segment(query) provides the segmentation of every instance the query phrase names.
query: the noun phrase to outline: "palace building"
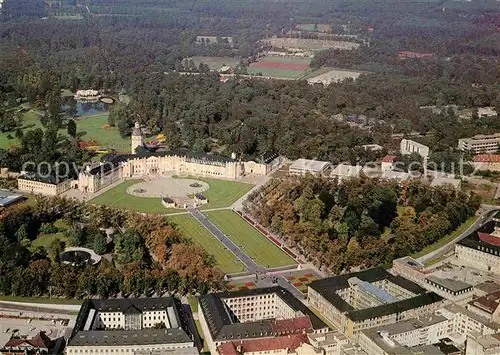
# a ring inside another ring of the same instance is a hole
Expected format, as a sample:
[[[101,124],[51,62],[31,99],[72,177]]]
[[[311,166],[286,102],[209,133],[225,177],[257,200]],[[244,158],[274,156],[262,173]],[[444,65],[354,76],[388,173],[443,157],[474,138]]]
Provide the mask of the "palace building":
[[[228,179],[237,179],[247,174],[260,175],[267,175],[281,163],[281,158],[276,154],[263,155],[259,161],[244,161],[237,159],[234,153],[231,158],[213,154],[199,153],[187,151],[162,151],[152,152],[145,148],[141,128],[137,122],[132,132],[131,143],[131,154],[112,156],[98,165],[91,167],[79,174],[77,186],[83,192],[94,193],[119,180],[127,178],[165,174],[171,172],[181,174]]]
[[[77,179],[59,178],[50,176],[45,177],[35,173],[26,173],[18,177],[18,186],[19,190],[32,193],[55,196],[63,193],[72,188],[78,188],[81,192],[94,193],[118,181],[129,178],[159,175],[170,173],[235,180],[247,175],[266,175],[281,164],[282,158],[277,154],[271,153],[262,155],[257,161],[237,159],[234,152],[230,158],[214,154],[192,152],[187,150],[171,151],[158,151],[154,152],[146,149],[140,125],[136,123],[131,136],[131,154],[108,155],[101,162],[87,168],[79,174]]]
[[[140,354],[155,354],[190,355],[199,354],[191,338],[182,327],[182,322],[174,298],[165,297],[163,298],[117,299],[98,300],[94,299],[85,301],[79,312],[74,329],[70,337],[65,351],[66,355],[81,354],[127,354],[131,355]]]

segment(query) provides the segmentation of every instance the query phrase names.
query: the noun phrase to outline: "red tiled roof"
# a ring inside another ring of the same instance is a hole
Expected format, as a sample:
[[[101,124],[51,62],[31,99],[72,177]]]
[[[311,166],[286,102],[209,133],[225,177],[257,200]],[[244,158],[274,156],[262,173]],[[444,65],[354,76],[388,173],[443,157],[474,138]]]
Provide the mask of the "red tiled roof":
[[[39,332],[36,336],[31,339],[25,339],[11,338],[4,346],[5,349],[8,349],[15,348],[23,344],[31,345],[32,347],[40,349],[49,349],[50,347],[50,339],[43,332]]]
[[[495,236],[490,235],[490,234],[478,232],[478,236],[480,240],[486,243],[497,246],[500,246],[500,238]]]
[[[301,333],[305,332],[309,333],[313,331],[312,325],[310,320],[308,316],[304,316],[298,317],[292,319],[288,319],[276,320],[271,326],[274,334],[282,335],[287,334]]]
[[[394,155],[387,155],[383,158],[382,162],[389,163],[395,162],[393,161],[398,157]]]
[[[500,162],[500,154],[478,154],[480,155],[475,155],[473,158],[473,162],[483,162],[487,163]]]
[[[296,334],[292,335],[284,336],[279,337],[240,341],[231,342],[222,344],[218,348],[220,355],[236,355],[249,352],[274,351],[282,349],[287,349],[292,352],[304,343],[308,343],[308,339],[306,334]]]

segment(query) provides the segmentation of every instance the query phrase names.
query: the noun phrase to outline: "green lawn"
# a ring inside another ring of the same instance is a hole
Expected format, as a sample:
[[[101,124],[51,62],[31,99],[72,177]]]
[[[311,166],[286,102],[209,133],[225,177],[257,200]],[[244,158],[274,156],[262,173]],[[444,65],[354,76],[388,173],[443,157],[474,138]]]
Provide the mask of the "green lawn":
[[[52,304],[65,304],[76,305],[80,305],[84,302],[82,300],[68,299],[53,298],[35,297],[30,297],[10,296],[0,296],[0,301],[22,302],[29,303]]]
[[[256,263],[265,267],[277,267],[295,264],[294,260],[290,258],[287,254],[275,245],[249,224],[236,213],[230,210],[224,210],[220,211],[215,211],[207,213],[209,219],[225,234],[249,256],[254,259]]]
[[[58,239],[64,242],[65,242],[67,246],[69,241],[68,238],[63,234],[65,233],[57,232],[59,233],[47,234],[41,234],[34,240],[30,243],[34,246],[42,246],[46,248],[47,249],[55,239]]]
[[[101,128],[108,123],[108,113],[103,113],[87,116],[83,116],[77,120],[76,120],[78,132],[82,140],[96,140],[102,147],[113,148],[119,151],[128,153],[130,148],[130,139],[121,137],[116,127],[112,127],[108,129]],[[23,130],[32,130],[38,128],[44,128],[39,120],[40,116],[35,111],[31,110],[23,114]],[[6,149],[10,146],[17,145],[18,141],[14,136],[15,132],[5,132],[0,134],[0,148]],[[61,134],[66,134],[66,129],[64,128],[58,131]],[[9,135],[13,137],[12,139],[7,138]]]
[[[203,193],[207,198],[209,202],[200,209],[203,209],[226,207],[230,206],[237,200],[253,188],[255,185],[231,181],[197,177],[192,177],[195,179],[206,182],[210,185],[210,189]]]
[[[102,113],[89,116],[76,120],[77,128],[82,140],[96,140],[101,147],[109,148],[113,148],[121,152],[129,152],[130,146],[130,138],[122,138],[116,128],[112,127],[108,129],[103,129],[102,127],[108,124],[108,113]]]
[[[150,198],[133,196],[127,193],[127,188],[144,180],[126,180],[115,187],[105,192],[91,200],[92,203],[111,206],[126,209],[147,213],[166,213],[183,212],[179,209],[165,208],[161,202],[161,198]]]
[[[426,247],[419,252],[412,254],[411,257],[415,259],[423,256],[441,247],[457,237],[461,234],[475,222],[478,218],[478,216],[473,216],[456,229],[456,230],[440,239],[435,243]]]
[[[198,311],[198,300],[196,296],[192,295],[188,295],[187,297],[192,313],[197,313]]]
[[[207,343],[204,338],[204,334],[199,320],[195,320],[196,327],[199,335],[203,342],[203,347],[201,351],[202,353],[206,353],[210,354],[209,351],[209,349]]]
[[[192,239],[197,244],[216,258],[217,266],[225,273],[234,273],[241,272],[245,270],[244,266],[234,254],[225,248],[223,244],[212,235],[209,231],[199,224],[197,220],[187,215],[177,215],[168,217],[172,222],[176,223],[180,231],[186,236]],[[193,311],[194,313],[195,311],[192,305]]]

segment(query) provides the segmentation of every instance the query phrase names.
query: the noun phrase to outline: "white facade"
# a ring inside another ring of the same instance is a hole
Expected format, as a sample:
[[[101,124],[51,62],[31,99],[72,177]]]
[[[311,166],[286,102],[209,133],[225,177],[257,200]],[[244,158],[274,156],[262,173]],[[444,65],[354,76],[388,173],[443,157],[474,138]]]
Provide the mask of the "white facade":
[[[455,244],[455,258],[454,263],[460,266],[466,266],[474,268],[485,271],[491,272],[495,274],[500,274],[500,255],[496,254],[492,254],[486,251],[487,247],[481,247],[481,249],[476,249],[465,246],[460,244]]]
[[[467,151],[471,151],[475,154],[492,154],[497,152],[499,147],[500,141],[500,133],[496,133],[491,135],[477,135],[471,138],[467,138],[459,139],[458,144],[458,149]]]
[[[426,146],[422,144],[411,140],[405,139],[403,139],[400,144],[400,148],[402,156],[403,155],[409,155],[415,153],[419,155],[424,158],[424,159],[428,157],[430,153],[429,147]]]

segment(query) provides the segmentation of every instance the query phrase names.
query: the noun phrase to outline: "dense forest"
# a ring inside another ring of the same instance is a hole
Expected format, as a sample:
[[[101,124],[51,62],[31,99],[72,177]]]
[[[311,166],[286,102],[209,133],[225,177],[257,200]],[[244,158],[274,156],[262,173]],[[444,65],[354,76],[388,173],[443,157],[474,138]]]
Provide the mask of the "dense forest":
[[[108,297],[118,295],[141,295],[162,294],[166,292],[185,294],[223,288],[222,276],[214,267],[214,259],[183,236],[161,216],[145,216],[100,206],[80,204],[74,201],[57,198],[38,198],[34,203],[20,205],[3,213],[0,223],[0,275],[0,293],[7,295],[24,296],[44,296],[78,298],[97,296]],[[73,266],[61,262],[60,254],[68,245],[87,247],[105,256],[98,265],[83,265]],[[56,239],[47,247],[34,243],[35,237],[45,233],[60,233],[61,237]],[[105,229],[112,232],[106,236]]]
[[[433,243],[455,229],[475,213],[480,203],[480,196],[463,194],[450,187],[432,187],[419,181],[410,182],[404,190],[395,182],[379,181],[375,179],[351,179],[339,185],[337,181],[309,175],[304,177],[290,177],[286,179],[273,179],[268,184],[251,194],[245,208],[258,222],[284,239],[290,246],[295,247],[312,263],[331,272],[336,273],[356,267],[367,267],[390,263],[393,259],[414,253]]]

